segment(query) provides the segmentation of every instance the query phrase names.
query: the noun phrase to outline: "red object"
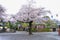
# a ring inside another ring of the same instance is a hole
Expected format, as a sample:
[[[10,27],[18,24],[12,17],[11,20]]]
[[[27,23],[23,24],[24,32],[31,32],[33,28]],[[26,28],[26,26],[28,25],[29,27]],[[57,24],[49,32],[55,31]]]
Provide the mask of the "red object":
[[[58,35],[60,36],[60,28],[58,31]]]

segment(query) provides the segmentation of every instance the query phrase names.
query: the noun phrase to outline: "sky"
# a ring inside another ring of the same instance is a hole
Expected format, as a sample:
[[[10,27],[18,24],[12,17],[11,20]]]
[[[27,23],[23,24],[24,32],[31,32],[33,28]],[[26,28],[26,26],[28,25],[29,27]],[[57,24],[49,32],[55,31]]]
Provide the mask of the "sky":
[[[33,0],[37,3],[33,3],[34,7],[38,7],[36,8],[40,7],[44,7],[49,10],[51,11],[51,15],[53,15],[53,18],[51,19],[55,19],[60,20],[60,7],[59,3],[60,5],[60,0]],[[16,14],[23,4],[24,5],[28,3],[27,0],[0,0],[0,4],[7,10],[6,13],[10,15],[13,14],[13,15]],[[58,14],[58,17],[55,15]],[[50,16],[50,15],[49,14],[49,16]]]

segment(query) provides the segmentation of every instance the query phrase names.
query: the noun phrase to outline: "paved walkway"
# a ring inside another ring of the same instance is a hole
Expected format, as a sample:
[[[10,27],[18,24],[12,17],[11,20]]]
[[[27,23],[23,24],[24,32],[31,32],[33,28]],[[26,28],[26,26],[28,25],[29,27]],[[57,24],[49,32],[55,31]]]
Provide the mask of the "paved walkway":
[[[57,32],[37,32],[32,34],[34,35],[28,35],[28,32],[18,32],[18,31],[15,33],[0,33],[0,40],[60,40],[60,35],[59,37]]]

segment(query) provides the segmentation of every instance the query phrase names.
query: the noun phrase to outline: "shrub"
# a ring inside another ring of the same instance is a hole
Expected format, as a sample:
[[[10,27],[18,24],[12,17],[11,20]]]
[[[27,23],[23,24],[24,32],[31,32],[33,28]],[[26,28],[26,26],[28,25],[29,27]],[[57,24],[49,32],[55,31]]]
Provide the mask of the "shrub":
[[[36,32],[36,29],[34,28],[31,29],[32,32]],[[26,30],[28,33],[29,30],[30,29]]]
[[[39,32],[51,32],[50,28],[45,28],[41,29],[36,30]]]
[[[30,29],[33,31],[31,32],[36,32],[36,29],[34,28]]]

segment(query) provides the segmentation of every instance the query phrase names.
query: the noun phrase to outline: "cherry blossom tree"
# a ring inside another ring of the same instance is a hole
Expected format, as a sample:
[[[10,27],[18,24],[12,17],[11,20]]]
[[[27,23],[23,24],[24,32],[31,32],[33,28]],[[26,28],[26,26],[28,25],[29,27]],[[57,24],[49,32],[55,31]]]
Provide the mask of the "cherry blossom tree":
[[[3,28],[4,29],[2,29],[4,33],[6,31],[4,26],[5,26],[4,18],[5,20],[6,18],[5,10],[7,10],[3,7],[2,6],[1,4],[0,6],[0,22],[2,22],[3,26],[2,24]]]
[[[0,5],[0,18],[4,18],[2,17],[6,16],[5,11],[6,10],[3,6],[2,8],[2,5]]]
[[[14,18],[19,21],[22,22],[30,23],[29,24],[29,34],[32,34],[31,30],[32,26],[32,21],[33,23],[36,19],[37,21],[37,18],[47,14],[48,13],[50,13],[50,11],[45,9],[46,8],[35,8],[31,6],[33,4],[29,4],[27,5],[23,5],[16,15],[15,16]],[[32,2],[32,1],[31,0],[31,2]]]

